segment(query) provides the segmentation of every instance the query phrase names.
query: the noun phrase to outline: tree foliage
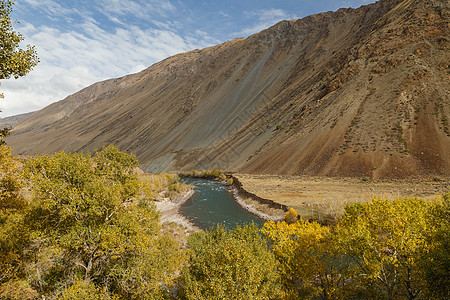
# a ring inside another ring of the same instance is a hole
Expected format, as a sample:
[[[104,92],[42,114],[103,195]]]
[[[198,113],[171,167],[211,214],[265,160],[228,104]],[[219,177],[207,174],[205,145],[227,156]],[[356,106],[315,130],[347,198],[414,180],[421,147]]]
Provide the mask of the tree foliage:
[[[173,242],[159,235],[159,215],[147,193],[144,183],[137,176],[135,170],[138,163],[136,157],[119,151],[116,147],[107,146],[93,156],[78,153],[68,154],[63,152],[51,155],[39,155],[27,161],[26,172],[33,188],[33,203],[26,217],[26,224],[34,233],[32,249],[35,256],[30,279],[34,287],[42,294],[51,294],[61,286],[69,285],[80,280],[106,288],[110,292],[127,299],[153,297],[163,294],[173,278],[179,264],[180,254]]]
[[[60,295],[58,295],[58,299],[63,300],[100,300],[119,299],[109,293],[105,288],[101,288],[90,282],[82,280],[76,280],[74,284],[64,289]]]
[[[297,298],[321,297],[324,299],[342,299],[344,290],[346,270],[347,268],[346,261],[340,253],[336,243],[333,238],[331,229],[316,222],[309,223],[301,219],[294,223],[278,222],[271,221],[265,224],[262,231],[267,238],[277,259],[280,262],[282,275],[291,291],[292,297]]]
[[[427,222],[432,229],[428,233],[426,238],[429,246],[430,247],[423,260],[421,266],[423,268],[428,287],[428,292],[430,296],[445,299],[450,299],[450,214],[450,193],[446,193],[443,198],[443,201],[434,203],[431,207]]]
[[[24,286],[14,281],[21,275],[21,267],[23,263],[23,257],[22,252],[23,248],[27,247],[29,240],[29,236],[28,231],[20,230],[24,215],[28,204],[20,191],[24,185],[23,174],[20,163],[16,158],[11,155],[11,148],[1,144],[0,149],[0,284],[8,283],[8,288],[1,293],[9,291],[10,292]]]
[[[230,231],[220,226],[211,231],[194,233],[188,241],[187,251],[180,249],[180,245],[161,234],[159,216],[153,203],[153,194],[166,196],[184,189],[175,175],[137,176],[136,169],[138,163],[136,157],[122,152],[112,145],[90,154],[68,154],[63,152],[50,155],[39,155],[29,159],[24,163],[12,156],[9,147],[0,146],[0,299],[58,298],[63,299],[156,299],[178,297],[184,299],[402,299],[447,299],[449,295],[449,229],[450,195],[445,195],[442,201],[427,201],[416,199],[399,199],[392,201],[377,199],[367,203],[357,203],[349,205],[335,227],[299,220],[292,211],[284,222],[267,222],[260,231],[254,226],[243,226]]]
[[[16,212],[22,210],[26,205],[25,199],[21,193],[21,190],[24,186],[23,174],[20,161],[16,158],[12,156],[10,148],[2,144],[0,147],[0,213],[4,214],[12,211]]]
[[[292,290],[296,291],[298,297],[319,297],[323,299],[362,298],[397,299],[426,299],[433,297],[444,299],[448,297],[449,250],[449,199],[446,195],[443,202],[433,202],[416,199],[398,199],[393,201],[377,199],[367,203],[355,203],[346,207],[344,215],[335,227],[326,227],[314,222],[310,223],[302,220],[289,224],[285,222],[270,222],[265,224],[262,230],[269,241],[277,259],[280,263],[282,275]]]
[[[298,213],[293,208],[289,208],[289,209],[285,216],[284,221],[289,224],[290,224],[294,223],[298,221],[299,217]]]
[[[37,55],[34,46],[27,45],[25,50],[19,47],[20,42],[24,40],[23,36],[19,33],[13,30],[13,22],[11,19],[10,15],[12,11],[12,7],[15,1],[7,0],[1,0],[0,3],[0,79],[8,79],[11,77],[17,78],[25,75],[38,63]]]
[[[189,299],[279,299],[282,295],[282,289],[281,280],[277,268],[277,263],[273,254],[269,250],[266,243],[255,226],[236,227],[232,232],[220,226],[211,231],[194,234],[187,244],[191,252],[189,262],[181,276],[181,284],[182,298]]]
[[[427,221],[430,203],[417,199],[399,199],[392,201],[379,199],[366,203],[355,203],[346,207],[344,216],[340,221],[336,232],[340,237],[343,249],[350,259],[355,262],[354,277],[354,287],[360,289],[364,295],[369,293],[376,297],[391,299],[398,297],[409,299],[416,299],[423,296],[425,291],[424,270],[420,265],[430,246],[426,239],[427,235],[432,229]]]
[[[24,39],[20,33],[14,31],[12,26],[14,22],[11,19],[10,15],[12,11],[12,7],[15,1],[13,0],[0,0],[0,80],[7,79],[12,77],[17,78],[24,76],[39,62],[34,46],[27,45],[25,50],[20,48],[20,44]],[[9,135],[9,128],[0,129],[0,145],[4,144],[3,138]],[[4,97],[3,93],[0,93],[0,98]]]

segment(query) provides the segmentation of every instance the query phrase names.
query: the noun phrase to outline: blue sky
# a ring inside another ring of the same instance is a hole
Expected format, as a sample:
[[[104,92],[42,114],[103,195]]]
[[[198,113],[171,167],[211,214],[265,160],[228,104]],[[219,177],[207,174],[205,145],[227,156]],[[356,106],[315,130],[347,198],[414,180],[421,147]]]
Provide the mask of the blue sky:
[[[137,72],[165,58],[181,52],[208,47],[235,38],[248,36],[269,27],[282,20],[300,18],[317,13],[336,10],[342,7],[358,7],[376,0],[228,0],[146,0],[16,0],[13,10],[12,18],[20,23],[15,25],[15,30],[21,32],[25,38],[25,44],[35,45],[41,62],[30,74],[23,78],[2,81],[1,89],[6,98],[0,101],[1,117],[37,110],[51,103],[59,100],[97,81]]]

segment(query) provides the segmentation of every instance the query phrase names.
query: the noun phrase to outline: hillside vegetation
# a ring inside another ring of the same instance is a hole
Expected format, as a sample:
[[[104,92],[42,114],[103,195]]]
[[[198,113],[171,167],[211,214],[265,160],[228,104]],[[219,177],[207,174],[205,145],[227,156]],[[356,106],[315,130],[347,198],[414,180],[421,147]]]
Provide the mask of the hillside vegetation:
[[[11,150],[6,146],[0,146],[0,299],[219,299],[309,299],[313,297],[324,299],[363,298],[392,299],[428,299],[432,297],[445,299],[448,295],[450,197],[447,193],[440,201],[426,201],[418,199],[400,199],[393,201],[376,199],[368,203],[358,203],[347,206],[336,226],[328,227],[315,222],[304,222],[291,208],[285,222],[267,222],[261,230],[252,225],[237,227],[232,231],[219,227],[210,231],[192,233],[185,248],[162,232],[159,213],[153,204],[160,194],[168,198],[186,190],[174,175],[137,175],[138,162],[135,156],[121,152],[114,146],[105,147],[91,155],[79,153],[69,154],[62,152],[50,155],[40,155],[21,161],[11,155]]]

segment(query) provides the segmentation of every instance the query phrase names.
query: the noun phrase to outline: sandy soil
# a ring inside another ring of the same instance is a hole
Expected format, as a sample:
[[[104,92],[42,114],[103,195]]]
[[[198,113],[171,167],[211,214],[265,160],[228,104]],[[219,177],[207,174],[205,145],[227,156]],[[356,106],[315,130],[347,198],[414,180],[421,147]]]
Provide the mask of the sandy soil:
[[[165,198],[161,201],[155,202],[156,206],[161,212],[161,222],[164,226],[164,223],[170,223],[172,222],[180,225],[184,227],[188,230],[195,231],[201,230],[189,221],[189,220],[179,213],[179,209],[181,205],[189,199],[194,194],[194,190],[190,190],[181,196],[172,200]]]
[[[417,180],[401,181],[396,180],[384,181],[375,181],[356,179],[321,178],[292,176],[262,175],[232,174],[238,178],[245,190],[258,196],[265,199],[269,199],[281,204],[292,207],[305,219],[317,219],[335,217],[341,214],[346,203],[368,201],[376,197],[390,199],[409,197],[417,197],[430,200],[438,198],[443,194],[450,190],[450,180],[434,181],[421,181]],[[271,214],[270,210],[266,213]]]

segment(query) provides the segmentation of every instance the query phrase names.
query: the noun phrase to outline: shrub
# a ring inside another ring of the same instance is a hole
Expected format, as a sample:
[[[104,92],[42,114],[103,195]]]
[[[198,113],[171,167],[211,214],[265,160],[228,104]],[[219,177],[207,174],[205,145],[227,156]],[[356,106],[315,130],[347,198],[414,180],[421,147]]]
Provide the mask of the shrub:
[[[183,271],[181,277],[181,298],[186,299],[267,299],[280,298],[282,294],[281,279],[277,269],[277,262],[273,254],[267,247],[267,242],[263,239],[255,225],[250,226],[236,227],[232,232],[220,226],[211,231],[194,234],[187,243],[191,252],[189,264]]]
[[[298,221],[299,217],[298,213],[292,208],[290,208],[286,214],[284,219],[286,223],[290,224],[294,223]]]

